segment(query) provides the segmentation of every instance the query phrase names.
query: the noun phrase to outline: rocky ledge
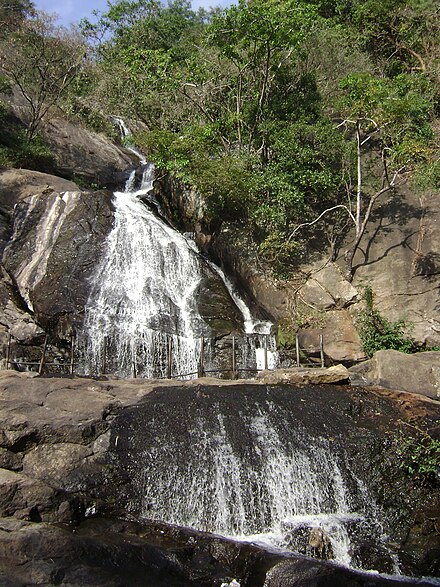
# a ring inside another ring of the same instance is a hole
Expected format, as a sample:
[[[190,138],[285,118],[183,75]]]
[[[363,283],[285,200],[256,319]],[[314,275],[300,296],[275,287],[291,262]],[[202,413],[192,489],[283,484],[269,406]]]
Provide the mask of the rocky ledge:
[[[291,554],[271,552],[251,543],[239,542],[208,534],[157,523],[142,523],[94,518],[70,527],[42,523],[38,524],[8,519],[0,519],[0,583],[6,587],[22,587],[32,585],[59,585],[85,587],[215,587],[235,585],[254,587],[309,587],[321,585],[332,585],[340,587],[396,587],[407,583],[400,580],[354,571],[335,565]],[[411,584],[426,586],[434,584],[420,580]]]
[[[265,370],[258,373],[256,379],[260,382],[273,385],[274,384],[337,384],[348,383],[350,378],[350,374],[347,368],[340,364],[327,368],[300,368],[302,367],[270,370]]]
[[[143,420],[144,409],[163,403],[172,418],[175,412],[180,430],[192,424],[182,420],[169,402],[187,401],[191,410],[212,409],[220,392],[237,402],[236,412],[240,409],[240,397],[246,395],[259,401],[267,396],[269,386],[261,382],[198,380],[183,382],[134,380],[126,381],[36,377],[29,373],[2,371],[0,378],[0,584],[12,587],[28,585],[111,586],[219,586],[237,579],[242,587],[277,587],[323,585],[404,585],[406,581],[353,571],[330,563],[287,553],[274,552],[249,544],[142,519],[127,501],[133,488],[125,465],[130,454],[125,449],[132,441],[133,423]],[[333,385],[279,386],[285,402],[297,410],[299,419],[312,422],[312,429],[328,435],[331,442],[347,444],[350,457],[375,472],[368,473],[377,495],[397,520],[395,535],[405,572],[421,575],[440,576],[439,499],[438,485],[422,485],[398,475],[399,469],[392,438],[393,430],[401,422],[435,431],[440,409],[438,402],[410,394]],[[417,585],[432,584],[414,580]]]

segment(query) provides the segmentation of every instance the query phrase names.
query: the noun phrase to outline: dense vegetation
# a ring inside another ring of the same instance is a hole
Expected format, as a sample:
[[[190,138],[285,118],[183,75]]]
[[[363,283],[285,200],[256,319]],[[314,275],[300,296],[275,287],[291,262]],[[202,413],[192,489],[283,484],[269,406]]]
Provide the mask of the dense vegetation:
[[[29,0],[0,0],[1,41],[0,74],[19,88],[30,110],[25,142],[34,144],[45,109],[56,104],[98,130],[110,131],[108,112],[139,122],[136,140],[160,168],[170,171],[205,195],[211,218],[245,224],[258,245],[260,253],[281,274],[286,274],[317,234],[336,256],[344,231],[353,226],[356,241],[346,255],[348,276],[352,275],[353,256],[364,235],[374,206],[399,188],[401,183],[417,176],[428,185],[439,185],[440,171],[435,123],[440,107],[440,10],[435,0],[240,0],[228,9],[194,12],[186,0],[170,0],[168,6],[154,0],[113,0],[105,13],[96,14],[93,21],[84,21],[77,32],[60,31],[45,15],[36,13]]]

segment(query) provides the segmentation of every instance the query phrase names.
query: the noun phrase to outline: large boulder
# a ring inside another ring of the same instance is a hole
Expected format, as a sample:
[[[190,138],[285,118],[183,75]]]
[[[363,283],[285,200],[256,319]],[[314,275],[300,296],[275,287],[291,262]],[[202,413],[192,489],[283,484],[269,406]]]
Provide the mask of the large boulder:
[[[440,399],[440,351],[422,352],[410,355],[393,350],[380,350],[375,353],[372,359],[350,368],[350,377],[353,383],[365,385],[379,385],[386,388],[420,394],[435,399]]]
[[[350,312],[348,309],[334,309],[322,314],[321,319],[321,324],[319,327],[315,326],[299,330],[298,335],[300,348],[308,355],[313,355],[320,346],[320,337],[322,337],[323,345],[323,351],[327,362],[334,363],[342,363],[350,365],[358,361],[364,360],[366,356],[362,348],[362,343]]]
[[[374,294],[374,302],[377,309],[390,321],[405,319],[412,327],[411,336],[417,341],[432,347],[440,344],[439,290],[440,274],[440,204],[437,192],[418,193],[413,189],[403,186],[396,195],[383,202],[377,209],[365,235],[363,243],[356,255],[354,262],[356,269],[352,285],[360,288],[366,283],[370,284]],[[339,262],[343,264],[343,249]]]
[[[46,176],[37,178],[39,183],[31,186],[11,181],[12,187],[16,189],[12,234],[3,254],[3,264],[16,290],[20,295],[22,307],[38,325],[51,331],[61,338],[71,335],[72,329],[82,324],[84,309],[91,287],[91,278],[104,241],[113,221],[111,193],[106,191],[92,192],[82,192],[77,189],[58,191],[53,187],[73,187],[59,184]],[[13,311],[10,332],[16,327]],[[45,187],[39,182],[49,180]]]
[[[42,120],[38,130],[54,155],[54,171],[57,175],[80,182],[84,185],[111,189],[115,189],[121,186],[126,176],[126,170],[138,164],[138,158],[131,152],[113,143],[109,138],[88,129],[77,120],[73,122],[52,107]],[[29,105],[20,92],[15,89],[6,99],[11,111],[23,124],[27,123],[29,115]]]
[[[11,235],[12,229],[11,224],[14,207],[21,199],[38,194],[47,193],[54,191],[58,192],[79,190],[78,186],[73,182],[56,176],[29,170],[21,169],[9,169],[0,172],[0,256],[5,245],[8,241]]]
[[[39,199],[44,200],[56,194],[61,194],[67,192],[79,192],[78,186],[73,182],[48,174],[22,169],[11,169],[0,172],[0,258],[6,245],[19,236],[17,232],[21,212],[32,202],[35,206]],[[9,334],[18,342],[28,344],[32,341],[40,342],[44,336],[44,330],[30,307],[24,302],[14,278],[14,269],[9,274],[2,266],[0,282],[0,344],[3,348],[5,357]],[[11,242],[9,249],[9,255],[17,253],[22,260],[23,266],[26,262],[24,256],[25,252],[32,248],[32,241],[28,242],[27,233],[22,233],[17,242]],[[52,237],[49,232],[50,223],[45,227],[47,239]]]
[[[304,285],[299,290],[297,295],[299,300],[317,310],[325,310],[345,308],[359,300],[359,292],[344,277],[338,266],[333,263],[326,263],[323,265],[322,263],[315,263],[310,269],[310,276]]]
[[[89,130],[75,122],[71,122],[65,118],[57,116],[52,116],[43,121],[41,132],[55,156],[55,172],[61,176],[80,181],[88,185],[110,189],[116,189],[122,185],[126,177],[126,170],[138,164],[138,160],[132,153],[113,144],[108,138]]]

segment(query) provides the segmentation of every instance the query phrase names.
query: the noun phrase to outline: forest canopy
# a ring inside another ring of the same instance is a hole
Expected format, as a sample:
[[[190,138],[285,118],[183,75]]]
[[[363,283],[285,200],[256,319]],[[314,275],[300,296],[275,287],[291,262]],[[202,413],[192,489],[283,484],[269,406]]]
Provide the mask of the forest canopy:
[[[170,0],[167,5],[155,0],[113,0],[107,10],[81,22],[77,31],[61,31],[26,0],[0,0],[2,28],[0,62],[1,81],[17,84],[17,66],[27,71],[22,90],[34,110],[44,89],[44,104],[55,104],[97,130],[112,132],[108,114],[139,122],[135,141],[162,170],[169,171],[205,196],[210,216],[220,222],[235,222],[247,227],[258,245],[260,253],[282,275],[304,253],[318,223],[335,255],[345,229],[353,227],[356,240],[347,259],[349,275],[352,271],[353,257],[367,227],[373,207],[411,177],[434,187],[439,185],[438,119],[440,104],[440,8],[435,0],[241,0],[227,9],[193,10],[186,0]],[[31,50],[39,37],[52,52],[53,64],[45,73],[46,84],[34,77],[42,68],[42,54]],[[40,105],[27,136],[29,142],[35,139],[44,107]]]

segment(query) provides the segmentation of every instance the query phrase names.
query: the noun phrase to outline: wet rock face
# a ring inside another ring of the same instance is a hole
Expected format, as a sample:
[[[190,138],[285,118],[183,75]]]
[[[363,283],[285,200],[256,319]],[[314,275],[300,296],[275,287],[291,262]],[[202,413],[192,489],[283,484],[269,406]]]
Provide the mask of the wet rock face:
[[[19,169],[11,169],[0,172],[0,256],[4,247],[10,239],[12,234],[12,223],[14,207],[20,200],[37,194],[48,193],[52,191],[62,192],[79,190],[78,186],[73,182],[51,175],[34,171]]]
[[[329,563],[292,554],[269,551],[254,545],[158,522],[141,519],[137,522],[122,520],[120,516],[137,514],[131,492],[139,442],[146,443],[148,434],[156,444],[153,459],[169,434],[176,438],[176,447],[196,426],[198,416],[202,411],[215,419],[224,408],[240,451],[250,451],[242,430],[236,424],[236,417],[250,408],[250,404],[277,400],[277,406],[289,406],[299,424],[309,423],[311,435],[328,434],[336,444],[347,446],[350,460],[356,458],[378,493],[382,492],[389,509],[402,507],[397,525],[404,519],[401,538],[411,552],[412,561],[404,570],[413,569],[416,575],[438,573],[438,539],[433,521],[438,514],[438,491],[412,488],[407,479],[398,487],[389,485],[396,462],[378,467],[387,451],[384,443],[398,416],[427,425],[439,412],[432,402],[411,397],[405,403],[404,394],[379,395],[360,389],[324,386],[272,388],[268,391],[265,385],[181,383],[157,385],[140,380],[124,381],[30,377],[26,373],[0,372],[0,583],[7,586],[36,584],[105,587],[124,585],[148,587],[212,587],[237,580],[242,587],[279,587],[325,585],[378,587],[409,584],[401,581],[353,571]],[[305,554],[324,558],[331,555],[326,534],[303,526]],[[382,553],[375,553],[372,545],[362,545],[362,562],[374,564]],[[194,446],[181,457],[188,460],[195,450]],[[148,414],[162,417],[151,424]],[[425,553],[423,565],[416,561]],[[200,451],[195,457],[204,460]]]
[[[208,266],[203,269],[203,276],[199,285],[194,294],[199,312],[203,319],[217,336],[232,333],[238,333],[242,332],[243,324],[243,317],[233,302],[223,283],[218,276]]]
[[[3,264],[27,307],[39,325],[63,338],[82,323],[84,307],[89,295],[90,280],[105,237],[112,225],[111,193],[107,192],[88,192],[71,191],[59,193],[48,189],[49,193],[38,193],[20,200],[15,207],[12,236],[4,251]]]
[[[426,517],[440,505],[439,488],[418,486],[403,475],[397,454],[399,419],[424,415],[423,427],[432,428],[438,415],[438,406],[412,397],[410,406],[398,398],[405,395],[370,394],[364,390],[325,385],[275,386],[237,384],[227,387],[195,385],[180,389],[164,388],[151,395],[141,404],[124,412],[113,428],[109,451],[114,465],[126,481],[121,488],[120,496],[131,515],[142,516],[181,525],[192,525],[222,534],[237,535],[270,532],[278,512],[288,504],[299,503],[298,510],[282,509],[280,525],[292,549],[308,556],[331,557],[341,545],[337,542],[327,543],[332,534],[335,520],[344,519],[344,527],[351,542],[348,552],[354,565],[387,573],[395,573],[395,552],[399,557],[402,571],[406,574],[436,574],[440,571],[432,561],[434,552],[439,553],[440,543],[432,530],[423,535],[418,530],[420,514]],[[303,515],[302,506],[310,500],[310,511],[320,519],[315,504],[329,517],[329,526],[322,526],[321,542],[311,535],[318,527],[311,516]],[[295,468],[295,463],[301,463],[292,494],[285,495],[288,477]],[[296,496],[303,483],[306,490],[300,499]],[[389,545],[380,538],[384,532],[388,535]],[[336,469],[338,482],[330,481]],[[271,460],[261,459],[267,450]],[[248,487],[254,487],[252,495],[246,493]],[[283,479],[283,484],[277,485],[277,476]],[[273,475],[273,484],[269,484],[269,475]]]
[[[164,175],[162,173],[155,182],[154,187],[155,193],[167,218],[173,222],[178,218],[178,229],[194,233],[195,239],[199,247],[206,252],[218,227],[217,225],[209,221],[206,210],[206,204],[203,197],[196,192],[182,185],[180,181],[168,174]]]
[[[243,587],[316,587],[324,585],[343,587],[395,587],[408,584],[398,580],[363,574],[294,556],[271,553],[252,544],[240,543],[196,532],[153,523],[137,523],[120,520],[91,519],[73,528],[5,519],[0,519],[0,546],[3,554],[0,558],[0,581],[9,587],[22,587],[26,585],[68,585],[72,587],[118,587],[125,585],[132,587],[219,587],[223,585],[239,585]],[[427,586],[428,582],[420,581],[416,585]]]

